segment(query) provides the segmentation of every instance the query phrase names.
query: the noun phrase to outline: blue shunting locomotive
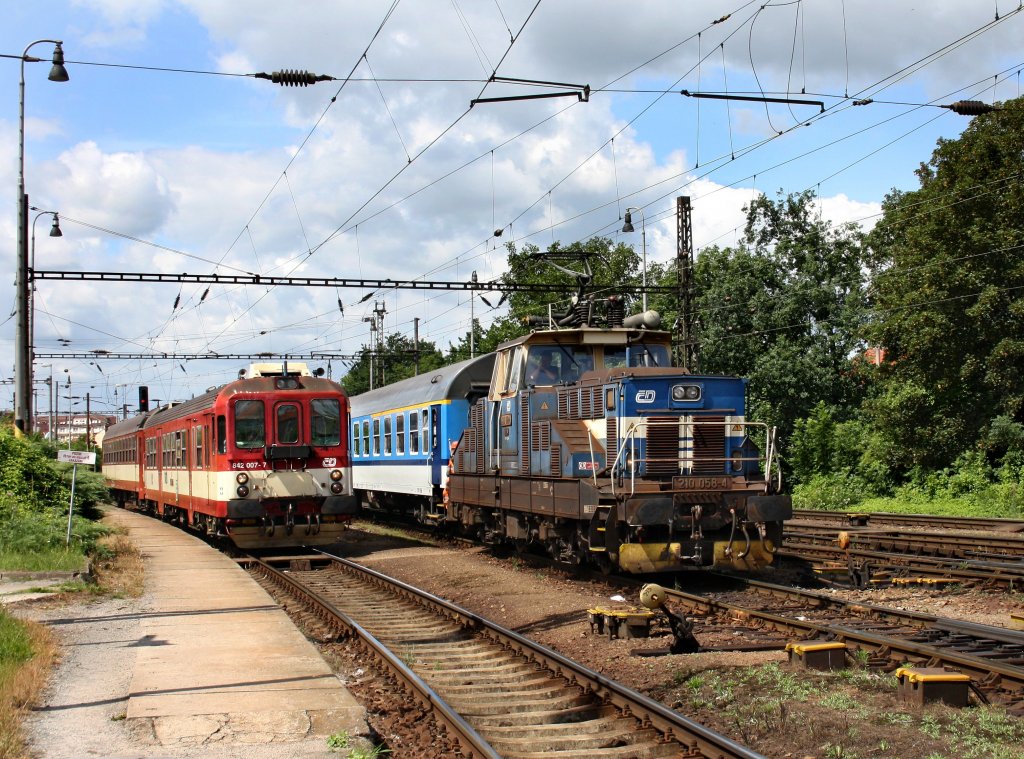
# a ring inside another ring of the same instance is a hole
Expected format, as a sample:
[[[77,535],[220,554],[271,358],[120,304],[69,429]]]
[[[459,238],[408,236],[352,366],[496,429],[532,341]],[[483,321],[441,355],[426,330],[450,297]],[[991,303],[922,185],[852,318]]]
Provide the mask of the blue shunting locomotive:
[[[460,528],[489,542],[510,542],[522,550],[541,550],[557,559],[636,573],[672,571],[710,566],[749,570],[769,565],[792,507],[789,497],[777,494],[781,483],[773,429],[745,419],[745,378],[691,374],[671,366],[670,333],[625,326],[606,328],[580,326],[567,329],[543,329],[499,346],[496,352],[351,398],[353,487],[370,505],[414,513],[423,521]]]

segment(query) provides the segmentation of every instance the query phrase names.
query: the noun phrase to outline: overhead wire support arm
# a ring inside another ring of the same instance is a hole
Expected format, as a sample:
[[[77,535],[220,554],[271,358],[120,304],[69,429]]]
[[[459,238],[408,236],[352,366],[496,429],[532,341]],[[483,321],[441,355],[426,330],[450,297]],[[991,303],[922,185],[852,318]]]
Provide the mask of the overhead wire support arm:
[[[87,352],[48,353],[37,353],[35,358],[56,360],[61,359],[88,359],[94,361],[98,359],[121,360],[159,360],[184,361],[207,360],[244,360],[255,361],[271,359],[304,360],[359,360],[363,354],[359,353],[318,352],[302,353],[281,353],[271,352],[249,353],[135,353],[98,350]],[[390,356],[398,354],[411,355],[413,351],[399,351],[386,354]]]
[[[692,92],[683,88],[679,94],[689,97],[705,99],[731,100],[748,101],[753,102],[809,105],[819,106],[821,112],[825,111],[824,101],[789,98],[780,98],[764,96],[747,96],[727,94],[700,92]]]
[[[33,280],[130,282],[163,283],[202,283],[271,286],[350,288],[375,290],[382,289],[472,291],[476,290],[512,292],[562,293],[565,285],[540,283],[473,282],[418,280],[324,278],[310,278],[248,274],[180,274],[133,272],[97,272],[41,270],[33,272]],[[673,292],[674,288],[664,287],[658,288],[648,287],[649,292]],[[629,286],[620,287],[624,292],[631,292],[640,288]]]
[[[492,75],[488,81],[492,83],[502,83],[556,87],[570,88],[570,91],[563,91],[539,94],[477,98],[470,101],[470,108],[479,103],[505,102],[577,96],[579,102],[589,102],[591,90],[590,85],[580,85],[569,83],[502,77]]]

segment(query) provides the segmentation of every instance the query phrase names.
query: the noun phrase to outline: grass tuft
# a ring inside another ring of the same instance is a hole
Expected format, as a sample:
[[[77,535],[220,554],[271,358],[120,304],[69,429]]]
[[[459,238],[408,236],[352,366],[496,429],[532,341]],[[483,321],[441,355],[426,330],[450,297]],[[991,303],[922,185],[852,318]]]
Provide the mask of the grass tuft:
[[[56,656],[56,648],[49,630],[42,625],[14,618],[7,611],[0,608],[0,759],[19,759],[27,755],[20,726],[26,711],[35,704],[44,687]]]

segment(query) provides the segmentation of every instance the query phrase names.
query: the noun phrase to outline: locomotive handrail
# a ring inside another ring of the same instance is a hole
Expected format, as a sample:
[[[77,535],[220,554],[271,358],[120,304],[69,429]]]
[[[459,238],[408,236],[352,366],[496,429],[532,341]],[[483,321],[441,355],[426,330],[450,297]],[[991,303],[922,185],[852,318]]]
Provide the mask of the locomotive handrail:
[[[627,466],[630,482],[630,495],[634,495],[637,470],[640,463],[665,462],[669,459],[646,457],[638,459],[636,455],[636,439],[638,431],[654,427],[722,427],[724,422],[695,420],[683,423],[677,418],[641,418],[631,422],[629,426],[622,434],[622,440],[610,470],[612,475],[611,479],[612,495],[618,495],[616,486],[617,474],[621,476]],[[736,455],[728,457],[724,456],[724,448],[721,456],[708,456],[690,459],[691,464],[696,463],[754,462],[763,464],[766,482],[771,483],[772,466],[776,457],[775,444],[775,427],[769,427],[765,422],[744,422],[728,423],[732,426],[742,425],[745,435],[748,428],[763,429],[766,437],[765,449],[764,453],[754,457]],[[781,468],[776,466],[777,472],[773,475],[779,479],[776,490],[781,489]],[[679,465],[681,470],[682,460],[678,456],[671,460]],[[628,446],[629,451],[628,460],[623,459]]]

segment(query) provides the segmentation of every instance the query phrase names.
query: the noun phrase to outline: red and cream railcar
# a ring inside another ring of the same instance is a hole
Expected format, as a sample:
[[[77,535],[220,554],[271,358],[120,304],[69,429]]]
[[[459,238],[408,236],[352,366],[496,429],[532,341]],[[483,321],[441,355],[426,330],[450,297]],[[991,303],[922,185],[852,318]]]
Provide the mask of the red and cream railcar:
[[[313,375],[300,363],[286,366],[253,365],[248,376],[182,403],[162,407],[110,426],[104,438],[103,471],[114,498],[121,507],[133,503],[168,520],[176,521],[207,533],[228,537],[240,548],[322,544],[334,542],[359,508],[351,488],[346,433],[349,415],[347,396],[339,384]]]

